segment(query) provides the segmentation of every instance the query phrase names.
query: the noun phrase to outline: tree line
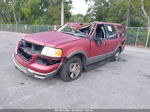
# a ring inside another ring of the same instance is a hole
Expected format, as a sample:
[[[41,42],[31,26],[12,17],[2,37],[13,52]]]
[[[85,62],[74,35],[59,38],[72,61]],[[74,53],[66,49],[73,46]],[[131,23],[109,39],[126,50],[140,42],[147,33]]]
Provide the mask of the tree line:
[[[71,14],[72,5],[72,1],[70,0],[64,0],[64,8],[65,22],[85,22],[100,21],[104,21],[115,22],[130,26],[134,26],[139,27],[137,26],[143,27],[147,26],[148,23],[150,18],[150,0],[83,0],[86,1],[88,5],[92,3],[94,5],[89,5],[89,8],[86,15],[79,14],[75,15]],[[19,24],[49,24],[53,25],[56,24],[60,24],[61,15],[61,0],[0,0],[0,23]]]
[[[0,0],[0,23],[17,24],[49,24],[53,25],[56,24],[60,24],[61,10],[61,0]],[[71,16],[71,11],[70,13],[71,5],[71,1],[64,0],[64,8],[65,18],[65,22],[69,21],[69,19]]]

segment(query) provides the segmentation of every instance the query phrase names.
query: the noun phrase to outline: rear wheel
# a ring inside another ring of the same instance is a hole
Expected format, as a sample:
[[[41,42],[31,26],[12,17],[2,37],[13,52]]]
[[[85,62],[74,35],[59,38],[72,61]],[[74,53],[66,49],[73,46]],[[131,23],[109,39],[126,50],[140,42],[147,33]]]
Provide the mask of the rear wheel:
[[[113,61],[118,61],[120,57],[121,49],[119,48],[115,53],[115,55],[113,57]]]
[[[68,82],[76,79],[80,77],[82,72],[82,68],[83,68],[81,59],[79,57],[75,56],[76,57],[73,57],[66,62],[63,66],[60,72],[60,76],[62,80]]]

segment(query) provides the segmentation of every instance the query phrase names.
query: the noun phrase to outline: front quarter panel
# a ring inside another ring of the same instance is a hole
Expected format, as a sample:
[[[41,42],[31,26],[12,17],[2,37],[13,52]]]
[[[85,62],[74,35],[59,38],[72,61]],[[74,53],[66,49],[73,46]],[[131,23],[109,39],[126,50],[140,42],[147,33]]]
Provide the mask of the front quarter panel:
[[[81,53],[85,55],[87,59],[89,56],[90,58],[90,48],[89,39],[83,38],[73,41],[61,44],[62,45],[57,46],[57,47],[62,49],[63,51],[63,58],[70,58],[75,55],[79,53]]]

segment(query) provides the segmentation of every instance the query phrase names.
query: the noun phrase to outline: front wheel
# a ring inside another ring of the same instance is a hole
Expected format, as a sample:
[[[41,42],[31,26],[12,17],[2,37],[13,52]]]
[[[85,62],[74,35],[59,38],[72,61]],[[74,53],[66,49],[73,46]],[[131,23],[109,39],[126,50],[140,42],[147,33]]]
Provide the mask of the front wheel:
[[[82,72],[82,68],[83,68],[81,59],[80,58],[75,56],[76,57],[73,57],[66,62],[63,66],[60,72],[60,76],[63,81],[68,82],[76,79],[80,77]]]

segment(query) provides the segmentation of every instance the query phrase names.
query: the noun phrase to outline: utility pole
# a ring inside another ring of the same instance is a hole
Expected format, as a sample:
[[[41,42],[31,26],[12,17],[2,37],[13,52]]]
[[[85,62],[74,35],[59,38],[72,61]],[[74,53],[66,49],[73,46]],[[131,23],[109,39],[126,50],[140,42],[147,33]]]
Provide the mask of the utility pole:
[[[61,3],[61,25],[64,25],[64,0],[62,0]]]
[[[129,23],[130,12],[131,4],[131,0],[129,0],[128,6],[128,10],[126,22],[126,29],[128,27]]]

